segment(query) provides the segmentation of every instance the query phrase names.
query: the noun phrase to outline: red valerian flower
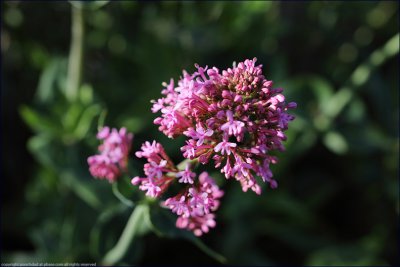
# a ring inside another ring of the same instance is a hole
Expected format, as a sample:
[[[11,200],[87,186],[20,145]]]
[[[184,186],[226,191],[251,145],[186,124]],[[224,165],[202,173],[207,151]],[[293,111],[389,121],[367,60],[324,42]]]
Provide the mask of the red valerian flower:
[[[123,172],[126,168],[128,156],[130,150],[133,137],[133,134],[126,132],[128,131],[124,128],[119,129],[121,130],[113,129],[111,131],[109,127],[103,127],[97,135],[98,139],[104,141],[98,148],[100,154],[91,156],[88,158],[89,170],[92,176],[101,179],[106,179],[110,182],[114,182],[121,175],[121,169]]]
[[[254,176],[259,176],[265,182],[269,183],[271,188],[277,188],[277,182],[273,179],[269,164],[275,164],[278,159],[269,152],[276,150],[283,151],[284,147],[282,143],[286,138],[284,132],[288,127],[288,123],[295,118],[287,111],[297,107],[295,102],[286,103],[281,88],[272,88],[272,81],[266,79],[262,72],[262,65],[256,65],[256,58],[252,60],[247,60],[221,72],[215,67],[210,69],[196,65],[197,71],[192,74],[183,71],[183,75],[176,85],[172,79],[169,84],[163,83],[165,88],[161,93],[166,96],[153,102],[152,112],[161,112],[161,116],[155,119],[154,123],[160,125],[158,129],[171,138],[184,134],[189,138],[181,149],[184,156],[189,159],[198,159],[200,163],[207,164],[212,157],[216,165],[227,178],[233,177],[241,183],[243,191],[250,189],[260,195],[261,189]]]

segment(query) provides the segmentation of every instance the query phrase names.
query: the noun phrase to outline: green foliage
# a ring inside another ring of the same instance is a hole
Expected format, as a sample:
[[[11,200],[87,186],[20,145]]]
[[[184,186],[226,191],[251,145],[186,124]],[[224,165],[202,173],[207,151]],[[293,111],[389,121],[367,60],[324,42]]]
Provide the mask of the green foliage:
[[[181,239],[185,239],[191,242],[195,245],[201,250],[209,256],[213,258],[220,263],[228,263],[226,258],[210,248],[206,245],[197,237],[192,233],[184,230],[178,229],[175,225],[176,218],[171,212],[161,208],[153,206],[150,211],[150,215],[151,226],[154,232],[160,237],[174,238]]]
[[[90,262],[120,264],[180,264],[289,265],[399,265],[395,234],[398,215],[399,103],[398,58],[399,57],[398,2],[324,2],[296,3],[257,1],[229,2],[196,2],[72,1],[67,3],[2,2],[2,47],[4,79],[2,110],[4,124],[5,200],[2,204],[2,262]],[[217,218],[217,227],[201,238],[175,227],[175,216],[130,185],[130,177],[142,174],[143,163],[131,154],[128,173],[114,184],[92,178],[87,169],[86,158],[95,153],[98,143],[95,137],[97,129],[104,125],[118,128],[124,126],[135,135],[132,150],[137,151],[144,140],[159,140],[176,163],[182,160],[179,149],[184,139],[171,140],[162,135],[152,122],[155,117],[150,111],[150,100],[160,97],[161,82],[180,77],[182,69],[194,70],[193,63],[225,68],[234,62],[255,57],[263,64],[266,77],[274,81],[274,86],[284,88],[287,100],[297,102],[296,119],[287,131],[286,152],[278,153],[279,163],[271,168],[280,185],[278,189],[263,188],[263,195],[257,196],[250,192],[243,193],[236,181],[227,181],[213,168],[208,169],[225,191]],[[82,10],[84,27],[83,80],[73,98],[67,86],[70,58],[71,8]]]

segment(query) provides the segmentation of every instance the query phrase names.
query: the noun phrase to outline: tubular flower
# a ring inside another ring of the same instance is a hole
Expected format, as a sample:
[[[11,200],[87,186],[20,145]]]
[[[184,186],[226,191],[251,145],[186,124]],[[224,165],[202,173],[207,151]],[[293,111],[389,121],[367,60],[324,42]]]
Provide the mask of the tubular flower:
[[[97,139],[104,141],[98,148],[100,154],[95,155],[88,157],[89,170],[92,176],[102,179],[106,179],[110,182],[114,182],[121,174],[121,170],[125,172],[128,156],[133,138],[133,134],[127,132],[126,128],[122,128],[118,131],[114,127],[111,131],[109,127],[103,127],[97,135]]]
[[[215,216],[213,212],[217,210],[220,204],[218,199],[223,196],[223,191],[221,191],[206,171],[200,174],[197,184],[193,186],[185,189],[180,193],[172,198],[168,198],[163,204],[179,216],[176,222],[176,226],[179,228],[187,229],[194,232],[197,237],[208,232],[210,228],[216,227]]]
[[[269,164],[275,164],[278,159],[269,153],[274,150],[283,151],[284,147],[282,143],[286,138],[284,132],[288,127],[288,123],[294,119],[293,115],[288,114],[288,110],[297,107],[295,102],[286,103],[285,98],[280,88],[272,88],[272,81],[267,80],[262,73],[262,65],[256,65],[256,57],[252,60],[247,60],[221,72],[215,67],[209,69],[196,65],[197,71],[192,74],[183,71],[183,75],[176,85],[171,78],[169,84],[163,83],[162,98],[153,101],[152,112],[162,112],[154,121],[163,133],[172,138],[183,134],[188,137],[186,143],[181,149],[184,156],[189,159],[198,159],[202,164],[206,164],[212,157],[216,167],[220,169],[227,179],[232,177],[239,181],[244,192],[250,189],[260,195],[261,189],[254,176],[260,176],[263,181],[269,183],[271,188],[277,188],[277,182],[273,179]]]
[[[207,172],[203,172],[198,176],[193,172],[191,163],[186,163],[183,170],[179,169],[169,158],[161,144],[154,141],[152,143],[146,142],[141,146],[141,151],[136,152],[136,156],[140,158],[146,158],[147,162],[144,166],[145,177],[135,177],[130,181],[134,185],[139,185],[139,190],[146,191],[146,195],[155,198],[159,198],[162,194],[166,192],[170,185],[175,182],[179,183],[184,186],[180,193],[167,199],[161,204],[165,207],[171,209],[172,212],[178,215],[176,223],[176,227],[193,231],[195,235],[199,236],[207,232],[216,225],[214,213],[220,205],[219,199],[224,195],[223,191],[219,189],[212,177],[209,176]]]
[[[159,197],[168,187],[176,178],[176,174],[178,170],[173,163],[166,153],[162,145],[154,141],[151,143],[147,141],[142,146],[140,151],[136,152],[136,156],[140,158],[146,158],[148,162],[144,166],[144,172],[147,177],[135,177],[130,181],[134,185],[139,185],[139,190],[146,191],[146,195],[152,197]]]

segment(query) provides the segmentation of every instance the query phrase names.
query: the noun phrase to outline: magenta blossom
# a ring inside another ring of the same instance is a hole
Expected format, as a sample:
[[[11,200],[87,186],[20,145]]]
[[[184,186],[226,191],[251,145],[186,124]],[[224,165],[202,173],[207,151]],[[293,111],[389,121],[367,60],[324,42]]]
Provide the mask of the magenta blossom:
[[[202,172],[199,177],[198,182],[195,186],[187,188],[174,197],[168,198],[163,204],[179,216],[176,222],[176,227],[187,229],[193,231],[196,236],[199,236],[207,232],[216,225],[214,212],[219,208],[219,200],[217,200],[223,196],[223,191],[221,191],[207,172]]]
[[[194,182],[193,178],[197,175],[196,174],[190,170],[190,164],[186,164],[186,166],[185,170],[181,171],[176,174],[177,177],[182,177],[179,180],[180,183],[186,183],[193,184]]]
[[[189,138],[181,149],[185,157],[206,164],[212,158],[216,165],[227,178],[233,177],[241,183],[243,191],[250,189],[260,195],[261,189],[256,179],[257,175],[272,188],[277,188],[277,182],[273,179],[269,164],[276,164],[277,158],[269,153],[274,150],[283,151],[284,147],[282,143],[286,138],[284,132],[288,127],[288,123],[295,118],[287,111],[296,107],[296,103],[292,102],[287,104],[281,88],[272,88],[272,81],[266,79],[262,72],[262,65],[256,65],[256,58],[252,60],[247,60],[220,72],[216,67],[208,69],[196,65],[197,71],[192,74],[183,71],[183,75],[176,85],[172,79],[169,84],[164,83],[163,97],[153,102],[152,112],[161,111],[161,116],[155,119],[154,123],[159,125],[159,130],[171,138],[184,134]],[[189,222],[182,219],[182,225]]]
[[[136,177],[132,178],[131,183],[134,185],[139,185],[139,190],[146,191],[146,195],[152,197],[159,197],[168,187],[172,181],[176,179],[175,174],[178,171],[174,164],[168,156],[165,151],[161,144],[160,144],[155,141],[152,142],[154,143],[146,142],[141,147],[142,151],[136,152],[136,156],[140,158],[144,157],[149,162],[144,165],[144,172],[147,177]]]
[[[262,73],[262,65],[256,65],[256,59],[246,60],[226,70],[220,71],[215,67],[209,69],[196,65],[197,71],[192,74],[185,71],[178,83],[171,79],[169,83],[163,83],[162,98],[153,101],[152,112],[162,114],[153,121],[162,132],[170,138],[184,135],[188,138],[181,150],[187,162],[176,166],[167,155],[163,147],[155,141],[143,143],[141,151],[136,152],[136,157],[148,159],[144,169],[144,177],[134,177],[131,182],[151,197],[159,197],[172,191],[167,189],[175,182],[183,187],[178,194],[167,198],[162,204],[178,216],[175,226],[191,231],[198,237],[216,226],[215,213],[219,206],[219,201],[223,193],[206,171],[197,176],[193,169],[198,163],[207,164],[211,159],[227,179],[233,178],[240,182],[243,192],[249,189],[261,195],[261,187],[257,180],[267,182],[272,189],[278,187],[269,165],[277,163],[277,158],[271,152],[284,150],[283,141],[287,140],[284,133],[293,117],[287,110],[296,108],[295,102],[287,103],[281,89],[272,88],[272,81],[267,80]]]
[[[147,196],[155,198],[159,197],[168,190],[169,186],[174,182],[178,182],[184,187],[181,192],[174,196],[169,198],[163,202],[163,206],[171,209],[171,211],[179,216],[176,223],[177,227],[187,229],[193,231],[195,235],[200,235],[207,232],[216,225],[214,212],[216,211],[219,205],[219,200],[223,195],[223,191],[219,189],[214,180],[205,172],[201,173],[196,180],[196,174],[192,170],[193,165],[188,162],[179,168],[169,158],[161,144],[154,141],[152,143],[146,142],[141,146],[141,151],[136,152],[136,156],[140,158],[146,158],[147,162],[144,166],[144,171],[145,177],[135,177],[130,181],[134,185],[138,185],[140,190],[145,191]]]
[[[126,128],[121,128],[119,131],[113,128],[111,131],[109,127],[103,127],[97,135],[98,139],[104,141],[98,148],[100,154],[91,156],[88,158],[89,170],[92,176],[102,179],[106,179],[110,182],[114,182],[121,173],[121,169],[123,172],[126,168],[128,156],[130,150],[133,137],[133,134],[127,132]]]

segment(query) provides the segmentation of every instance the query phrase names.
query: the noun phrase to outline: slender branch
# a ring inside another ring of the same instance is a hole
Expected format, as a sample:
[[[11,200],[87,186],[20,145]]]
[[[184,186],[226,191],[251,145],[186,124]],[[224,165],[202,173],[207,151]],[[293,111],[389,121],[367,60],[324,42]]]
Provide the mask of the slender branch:
[[[189,164],[195,168],[199,162],[198,159],[199,158],[194,158],[196,159],[186,159],[180,162],[177,166],[178,170],[183,170],[185,169],[187,164]]]
[[[134,210],[131,215],[117,243],[105,256],[102,261],[101,265],[110,266],[114,265],[120,262],[123,257],[125,256],[132,241],[135,237],[149,230],[148,226],[149,224],[145,219],[149,220],[148,215],[149,211],[149,207],[147,203],[143,203],[138,205]]]
[[[358,66],[351,75],[348,82],[341,88],[337,92],[332,98],[324,110],[325,116],[329,119],[327,124],[322,128],[328,129],[330,125],[334,119],[344,108],[351,100],[354,96],[355,90],[365,84],[368,80],[372,71],[384,63],[385,61],[399,53],[399,33],[398,33],[387,41],[384,46],[374,51],[365,62]]]
[[[130,245],[135,237],[142,233],[147,231],[151,229],[151,224],[149,216],[149,205],[156,200],[153,198],[146,198],[143,203],[136,206],[131,215],[117,243],[105,256],[102,263],[104,265],[113,265],[121,261],[121,260],[125,255]],[[134,203],[127,199],[119,192],[117,183],[113,183],[112,188],[114,195],[123,203],[128,206],[132,207]],[[192,160],[186,159],[177,165],[178,170],[183,170],[186,166],[187,162],[194,165],[199,164],[197,159]],[[196,244],[208,254],[218,258],[219,261],[223,262],[223,257],[212,255],[216,253],[214,253],[208,249],[203,245],[197,242]]]
[[[180,171],[184,170],[187,164],[189,164],[195,168],[196,168],[199,163],[198,158],[194,158],[196,159],[186,159],[182,161],[177,165],[176,166],[178,171]],[[172,177],[176,175],[176,173],[174,172],[169,172],[168,171],[167,176],[172,176]]]
[[[66,88],[66,95],[69,101],[74,101],[77,97],[79,88],[81,83],[82,75],[82,68],[84,44],[84,29],[83,8],[71,5],[72,18],[71,35],[71,42],[69,58],[68,67],[67,81]]]
[[[119,191],[117,182],[114,182],[112,185],[112,190],[114,195],[125,205],[129,207],[134,207],[134,203],[130,200],[123,196],[121,192]]]
[[[216,260],[220,263],[222,264],[226,264],[227,263],[227,259],[223,256],[215,251],[206,246],[198,237],[196,237],[192,239],[192,242],[200,249],[205,253]]]

